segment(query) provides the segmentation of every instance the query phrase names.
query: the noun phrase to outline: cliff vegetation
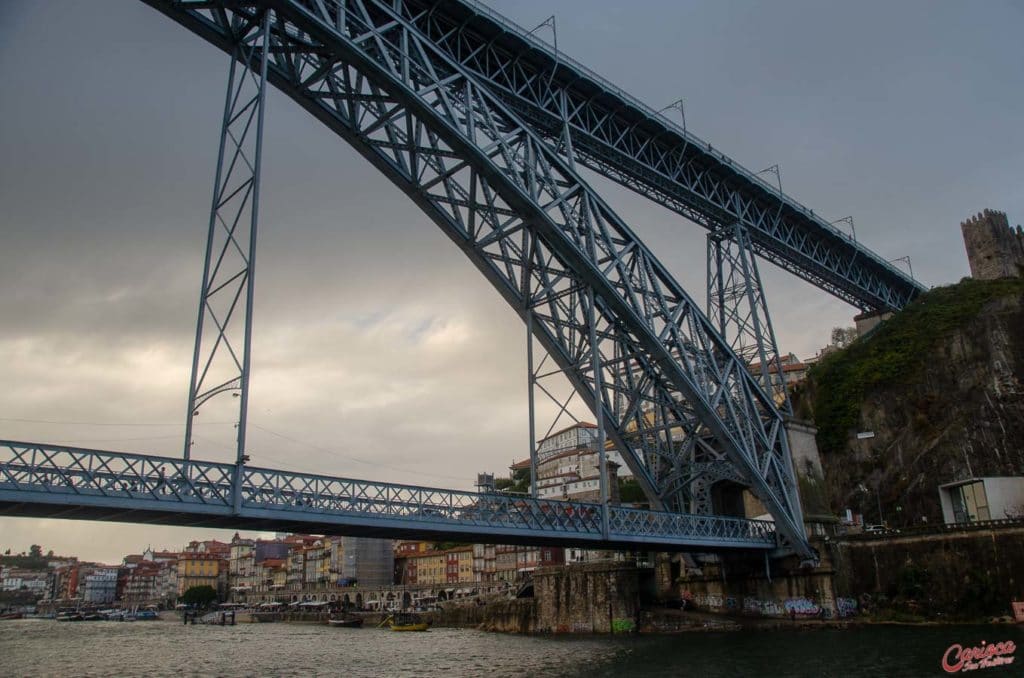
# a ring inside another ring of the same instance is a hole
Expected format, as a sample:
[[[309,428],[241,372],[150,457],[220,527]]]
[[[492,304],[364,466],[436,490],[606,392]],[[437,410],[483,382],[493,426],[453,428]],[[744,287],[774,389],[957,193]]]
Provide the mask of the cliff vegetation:
[[[824,357],[810,372],[807,380],[795,390],[793,400],[797,416],[814,420],[819,431],[817,440],[834,511],[850,507],[864,514],[870,522],[883,522],[899,526],[941,520],[937,485],[973,476],[1024,475],[1024,278],[985,280],[966,279],[957,284],[930,290],[882,325],[874,333]]]

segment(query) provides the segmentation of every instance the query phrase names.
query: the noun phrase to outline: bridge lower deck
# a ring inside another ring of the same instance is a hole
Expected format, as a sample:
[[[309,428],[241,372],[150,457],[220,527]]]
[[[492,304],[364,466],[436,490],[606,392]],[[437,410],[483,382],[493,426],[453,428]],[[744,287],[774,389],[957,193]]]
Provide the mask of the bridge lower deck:
[[[110,521],[215,528],[344,535],[586,547],[591,549],[694,550],[772,550],[778,547],[773,523],[729,517],[682,514],[579,502],[547,500],[496,493],[480,493],[349,479],[211,462],[0,440],[0,515]]]

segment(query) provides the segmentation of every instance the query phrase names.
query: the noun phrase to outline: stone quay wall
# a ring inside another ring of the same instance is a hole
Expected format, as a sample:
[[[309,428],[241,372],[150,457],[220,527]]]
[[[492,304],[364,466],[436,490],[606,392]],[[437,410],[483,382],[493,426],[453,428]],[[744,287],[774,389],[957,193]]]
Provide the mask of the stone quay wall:
[[[858,602],[852,597],[838,594],[834,583],[836,574],[827,544],[817,539],[815,545],[821,556],[821,563],[815,568],[802,567],[796,557],[768,562],[769,570],[761,558],[728,557],[701,563],[699,567],[689,568],[677,581],[674,593],[686,608],[740,616],[778,618],[790,617],[827,619],[848,618],[857,614]]]
[[[1009,615],[1012,601],[1024,600],[1024,525],[976,529],[968,528],[931,534],[896,535],[878,539],[848,539],[835,541],[834,550],[837,575],[836,588],[847,596],[857,598],[868,607],[902,609],[929,618],[965,618]]]

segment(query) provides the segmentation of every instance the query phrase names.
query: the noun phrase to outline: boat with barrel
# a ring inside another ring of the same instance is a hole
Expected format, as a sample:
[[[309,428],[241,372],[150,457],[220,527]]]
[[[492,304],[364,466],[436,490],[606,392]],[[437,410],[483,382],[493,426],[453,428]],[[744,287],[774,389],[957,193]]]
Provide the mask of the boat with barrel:
[[[407,632],[423,632],[428,630],[431,623],[429,620],[424,620],[419,614],[404,612],[397,612],[386,618],[382,623],[387,623],[392,631]]]

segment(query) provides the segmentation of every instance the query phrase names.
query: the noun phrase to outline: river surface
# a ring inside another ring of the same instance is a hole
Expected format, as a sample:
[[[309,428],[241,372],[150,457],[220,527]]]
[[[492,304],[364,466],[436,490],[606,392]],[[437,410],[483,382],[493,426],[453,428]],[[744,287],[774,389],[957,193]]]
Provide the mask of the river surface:
[[[573,677],[671,676],[706,677],[946,676],[939,664],[944,652],[951,644],[972,645],[1010,640],[1024,649],[1024,628],[1008,626],[873,627],[838,630],[751,631],[728,633],[694,633],[672,636],[638,636],[536,637],[489,633],[474,630],[435,628],[426,633],[401,633],[372,629],[340,629],[308,624],[242,624],[234,627],[186,626],[171,622],[95,622],[61,623],[48,620],[0,621],[0,676],[384,676],[388,678],[408,676],[522,676]],[[1024,656],[1017,656],[1013,665],[983,669],[981,677],[1024,676]]]

